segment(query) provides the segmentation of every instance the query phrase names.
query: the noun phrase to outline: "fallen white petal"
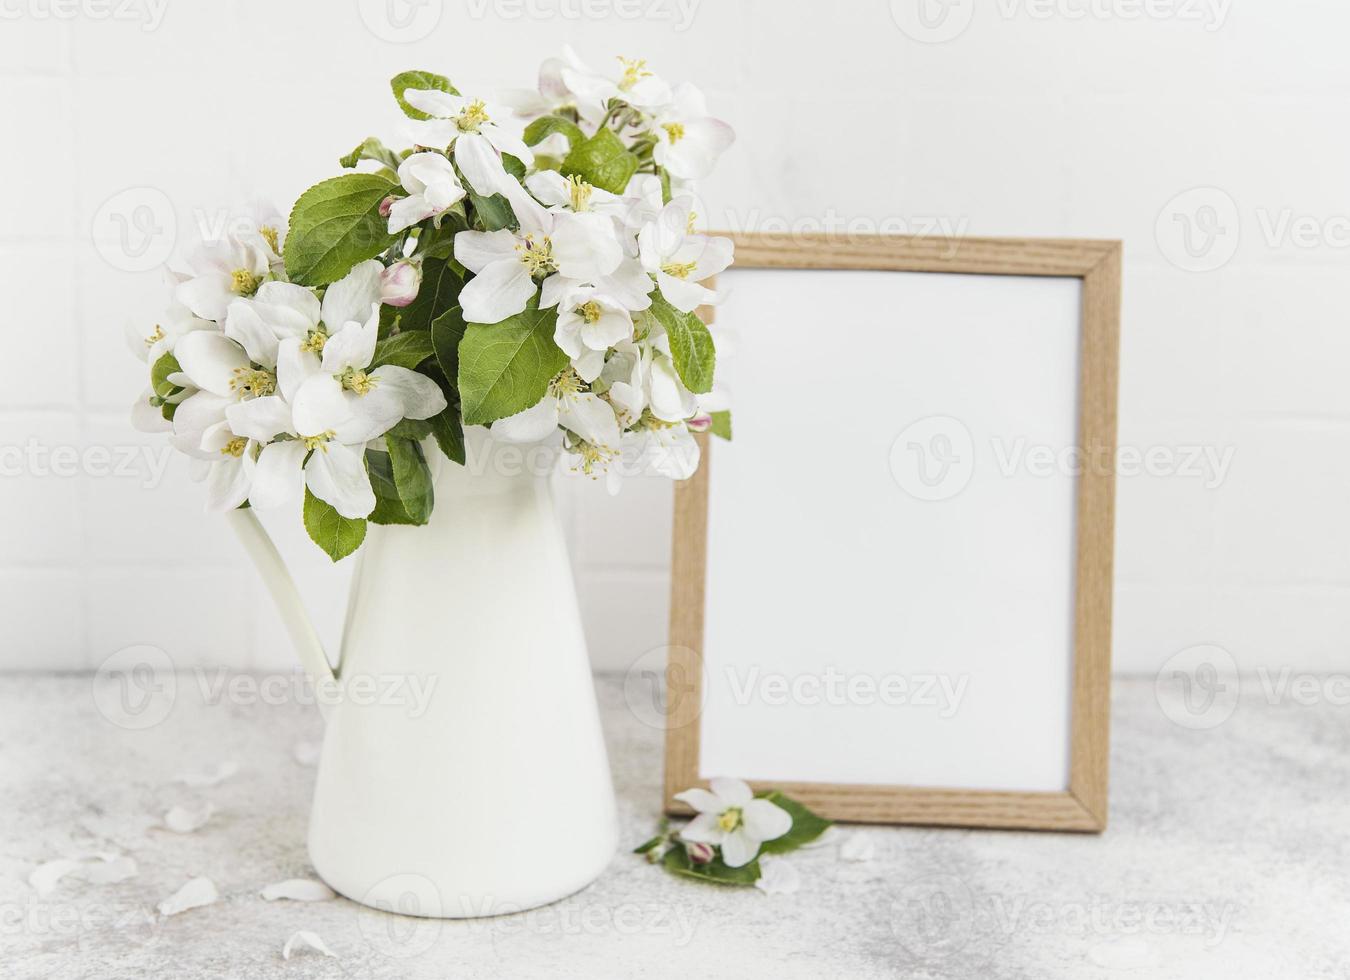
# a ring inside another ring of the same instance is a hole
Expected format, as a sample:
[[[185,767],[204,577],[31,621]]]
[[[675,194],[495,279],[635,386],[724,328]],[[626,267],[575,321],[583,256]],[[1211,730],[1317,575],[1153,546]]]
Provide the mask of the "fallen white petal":
[[[268,885],[261,890],[260,895],[265,900],[287,899],[297,901],[321,901],[330,900],[336,897],[336,893],[322,882],[308,879],[291,879]]]
[[[285,943],[282,951],[283,959],[290,960],[293,951],[298,947],[312,949],[326,956],[337,958],[335,954],[329,949],[318,935],[310,931],[299,931],[292,935]]]
[[[41,895],[50,894],[55,888],[60,879],[73,872],[79,868],[81,863],[77,860],[67,859],[58,859],[44,863],[32,872],[28,880],[29,884]]]
[[[193,788],[202,788],[216,785],[236,774],[239,770],[239,764],[233,760],[227,760],[219,765],[213,772],[194,774],[185,774],[178,777],[179,781]]]
[[[300,765],[311,766],[317,763],[320,752],[320,744],[315,742],[307,742],[303,741],[296,744],[293,751],[294,758]]]
[[[198,809],[194,810],[181,806],[175,806],[165,814],[164,824],[167,829],[179,833],[192,833],[206,824],[215,812],[213,804],[208,803]]]
[[[761,862],[761,876],[755,883],[755,887],[769,895],[797,893],[801,883],[800,874],[792,864],[781,860]]]
[[[875,846],[871,837],[860,833],[854,833],[840,845],[839,855],[842,860],[854,862],[866,862],[873,859],[875,852]]]
[[[138,872],[138,866],[133,858],[122,856],[83,865],[75,874],[89,884],[107,884],[120,882],[135,876]]]
[[[190,880],[171,896],[160,903],[157,907],[160,914],[164,916],[172,916],[191,909],[211,904],[218,900],[219,894],[213,882],[207,877],[198,877]]]

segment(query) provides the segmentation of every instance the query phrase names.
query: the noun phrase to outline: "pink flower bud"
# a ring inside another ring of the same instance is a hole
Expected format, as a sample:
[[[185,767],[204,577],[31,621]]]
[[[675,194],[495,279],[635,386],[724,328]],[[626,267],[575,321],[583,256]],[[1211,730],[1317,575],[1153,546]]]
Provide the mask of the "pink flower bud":
[[[388,217],[393,205],[398,198],[393,195],[388,195],[380,202],[379,209],[379,214],[383,217]]]
[[[422,275],[420,263],[408,261],[400,261],[382,271],[381,276],[381,299],[384,304],[396,307],[406,307],[415,299],[419,291]]]
[[[695,416],[687,421],[686,425],[689,430],[693,432],[705,432],[711,427],[712,421],[711,415],[704,413]]]
[[[699,865],[711,863],[715,855],[713,847],[707,843],[699,842],[684,842],[686,852],[692,863]]]

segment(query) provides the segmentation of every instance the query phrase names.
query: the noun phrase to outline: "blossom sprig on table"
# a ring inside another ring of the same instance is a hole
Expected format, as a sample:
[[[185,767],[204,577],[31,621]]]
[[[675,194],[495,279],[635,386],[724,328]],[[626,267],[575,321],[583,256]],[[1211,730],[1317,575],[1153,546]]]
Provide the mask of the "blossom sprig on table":
[[[659,863],[671,873],[719,884],[750,886],[760,881],[763,873],[759,859],[761,855],[781,855],[816,841],[833,824],[776,790],[755,795],[743,780],[720,777],[711,780],[708,789],[692,788],[674,796],[695,810],[694,819],[675,830],[664,824],[659,834],[635,848],[634,853],[643,854],[651,863]]]
[[[661,80],[640,60],[621,59],[611,72],[591,69],[570,50],[542,65],[537,90],[509,93],[499,102],[460,92],[446,77],[426,71],[403,72],[390,83],[412,144],[397,151],[370,137],[339,162],[354,172],[322,181],[300,195],[288,218],[261,212],[170,268],[173,302],[156,324],[134,330],[133,344],[149,365],[151,386],[135,404],[137,425],[170,431],[174,446],[197,458],[212,509],[299,505],[311,537],[336,561],[360,547],[368,523],[425,524],[433,509],[431,470],[423,447],[433,444],[456,464],[466,463],[464,426],[488,426],[498,442],[555,441],[568,468],[617,486],[622,476],[647,472],[685,480],[699,464],[698,430],[730,438],[730,417],[714,388],[715,344],[696,309],[717,300],[710,280],[732,263],[731,240],[697,232],[691,181],[706,176],[733,139],[731,128],[710,116],[696,87]]]

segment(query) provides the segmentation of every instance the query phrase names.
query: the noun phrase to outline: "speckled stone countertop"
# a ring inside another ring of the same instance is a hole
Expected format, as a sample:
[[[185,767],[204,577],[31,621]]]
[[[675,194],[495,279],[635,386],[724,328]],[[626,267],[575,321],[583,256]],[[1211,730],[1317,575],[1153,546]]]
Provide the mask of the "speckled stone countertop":
[[[477,921],[414,920],[370,911],[342,899],[310,903],[261,900],[259,888],[282,879],[311,876],[304,841],[313,770],[296,758],[296,746],[321,738],[320,720],[312,705],[180,696],[166,720],[142,732],[110,726],[95,708],[88,676],[0,676],[0,975],[6,978],[407,978],[883,977],[1074,978],[1346,978],[1350,967],[1350,707],[1270,698],[1244,684],[1244,699],[1228,721],[1207,730],[1175,724],[1161,708],[1151,680],[1119,680],[1115,684],[1110,828],[1102,837],[908,828],[840,828],[836,840],[791,856],[803,879],[797,893],[771,896],[680,881],[623,852],[595,885],[568,900],[534,912]],[[626,710],[619,678],[598,680],[627,846],[648,837],[658,820],[662,736]],[[93,852],[134,858],[137,873],[119,882],[99,884],[69,876],[40,896],[28,878],[42,862]],[[220,901],[167,918],[154,915],[155,905],[198,874],[216,882]],[[216,814],[196,833],[174,834],[158,826],[169,807],[210,801]],[[282,943],[300,929],[316,932],[338,958],[303,951],[284,962]],[[231,760],[240,770],[215,786],[191,788],[176,779]],[[876,851],[869,862],[841,861],[839,844],[853,833],[867,834]]]

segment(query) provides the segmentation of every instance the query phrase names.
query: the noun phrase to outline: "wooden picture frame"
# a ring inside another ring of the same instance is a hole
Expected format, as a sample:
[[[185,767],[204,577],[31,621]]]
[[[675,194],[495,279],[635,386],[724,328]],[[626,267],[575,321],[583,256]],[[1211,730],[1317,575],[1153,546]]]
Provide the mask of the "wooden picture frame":
[[[829,818],[845,821],[1100,832],[1107,824],[1111,617],[1114,519],[1114,468],[1085,468],[1077,478],[1070,719],[1068,789],[1055,793],[821,783],[751,783],[757,791],[776,787]],[[881,270],[1081,279],[1077,433],[1081,452],[1115,454],[1121,262],[1121,244],[1115,241],[857,236],[735,234],[736,268]],[[673,795],[692,786],[707,785],[700,772],[700,721],[710,480],[718,462],[705,434],[703,462],[695,477],[678,485],[675,495],[670,634],[664,791],[666,812],[682,815],[692,812]]]

